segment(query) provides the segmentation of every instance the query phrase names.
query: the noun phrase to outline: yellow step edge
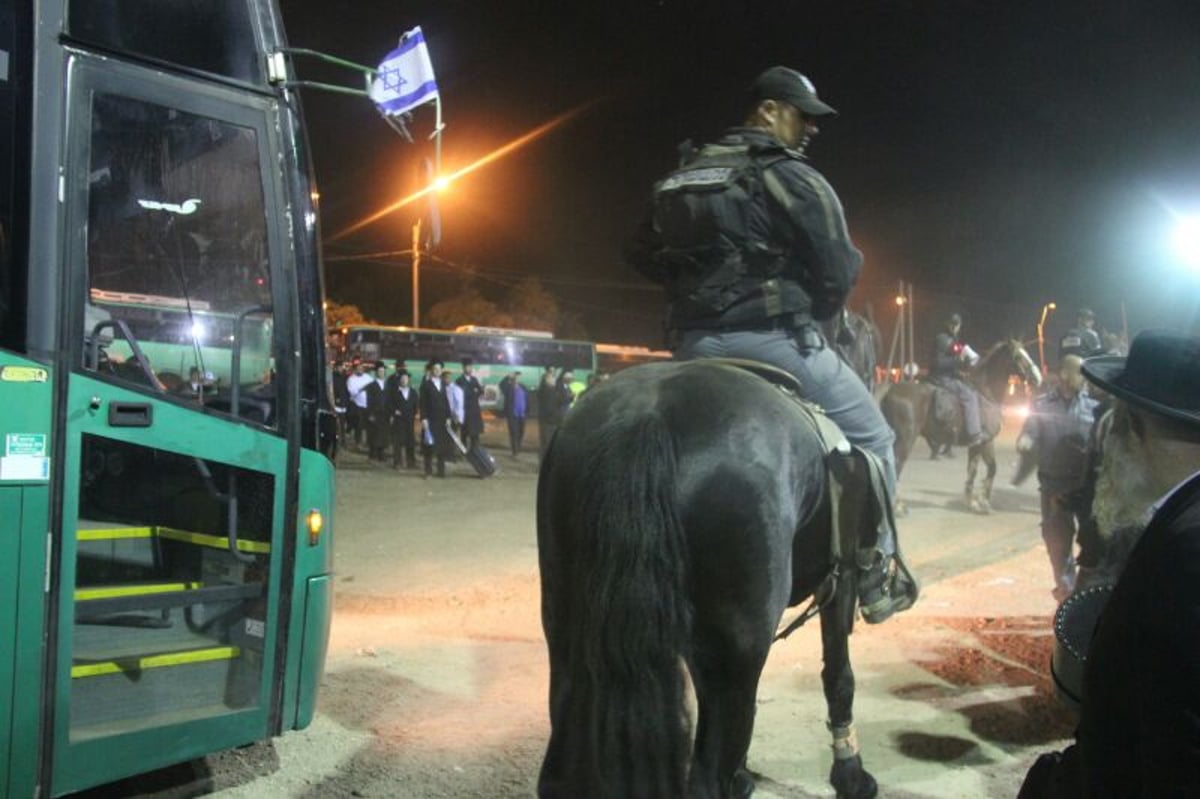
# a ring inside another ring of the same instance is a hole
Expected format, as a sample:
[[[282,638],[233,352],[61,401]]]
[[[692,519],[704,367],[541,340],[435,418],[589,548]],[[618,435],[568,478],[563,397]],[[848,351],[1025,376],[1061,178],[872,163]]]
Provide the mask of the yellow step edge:
[[[75,590],[75,601],[83,601],[120,597],[135,596],[179,592],[198,589],[204,586],[202,582],[184,582],[182,583],[127,585],[105,587],[83,588]]]
[[[159,537],[220,549],[229,550],[229,543],[226,537],[203,534],[160,526],[155,529]],[[270,550],[270,544],[265,542],[238,540],[238,550],[259,554],[268,554]]]
[[[154,527],[135,527],[109,528],[77,530],[77,541],[93,541],[150,538],[155,534]]]
[[[114,661],[84,664],[72,666],[71,673],[72,679],[140,671],[156,668],[232,659],[240,656],[240,648],[232,646],[217,647],[121,659]]]
[[[77,530],[77,541],[94,541],[149,538],[155,535],[172,540],[220,549],[229,550],[228,539],[224,537],[204,534],[162,526],[149,526],[145,527],[132,527]],[[261,554],[270,554],[270,544],[266,542],[238,540],[239,551]]]

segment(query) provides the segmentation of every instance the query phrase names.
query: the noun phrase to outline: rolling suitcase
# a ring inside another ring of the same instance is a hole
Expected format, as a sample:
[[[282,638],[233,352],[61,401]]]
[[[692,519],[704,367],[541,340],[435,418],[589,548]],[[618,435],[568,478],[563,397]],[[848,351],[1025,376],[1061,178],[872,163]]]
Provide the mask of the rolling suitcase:
[[[495,474],[497,468],[495,458],[481,445],[477,444],[468,449],[447,421],[447,431],[458,450],[475,470],[479,478],[486,478]]]

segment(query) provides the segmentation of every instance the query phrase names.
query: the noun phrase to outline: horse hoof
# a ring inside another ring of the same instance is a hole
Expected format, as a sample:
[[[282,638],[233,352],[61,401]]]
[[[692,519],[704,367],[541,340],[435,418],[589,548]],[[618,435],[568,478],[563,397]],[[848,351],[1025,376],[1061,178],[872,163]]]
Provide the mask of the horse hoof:
[[[748,771],[743,768],[736,771],[730,783],[730,796],[736,799],[748,799],[754,793],[756,786],[754,779]]]
[[[835,789],[837,799],[872,799],[878,795],[878,786],[876,781],[870,773],[866,771],[862,764],[861,755],[856,755],[851,758],[843,759],[835,759],[830,774],[830,783]]]

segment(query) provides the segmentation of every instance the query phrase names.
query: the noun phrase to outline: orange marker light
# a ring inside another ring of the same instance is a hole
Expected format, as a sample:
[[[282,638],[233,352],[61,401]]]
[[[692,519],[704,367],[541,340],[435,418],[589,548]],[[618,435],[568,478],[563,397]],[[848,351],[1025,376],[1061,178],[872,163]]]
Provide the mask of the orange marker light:
[[[309,545],[314,547],[318,545],[320,540],[320,534],[323,528],[324,522],[323,516],[318,509],[312,509],[308,514],[307,521],[307,525],[309,536]]]

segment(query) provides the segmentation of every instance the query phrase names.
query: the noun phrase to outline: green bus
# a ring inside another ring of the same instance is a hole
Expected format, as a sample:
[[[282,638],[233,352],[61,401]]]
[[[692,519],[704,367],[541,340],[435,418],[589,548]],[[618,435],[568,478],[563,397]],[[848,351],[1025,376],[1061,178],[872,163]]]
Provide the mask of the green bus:
[[[276,0],[0,0],[0,455],[0,796],[58,796],[304,727],[313,717],[331,620],[334,419],[325,367],[325,334],[314,182]]]
[[[547,367],[573,370],[576,394],[586,385],[587,379],[596,369],[596,346],[590,342],[555,339],[550,332],[468,325],[452,330],[442,330],[372,325],[350,325],[332,332],[334,348],[342,359],[356,358],[370,362],[384,361],[391,368],[396,360],[404,361],[416,382],[425,363],[432,359],[439,359],[456,374],[461,373],[463,357],[473,359],[475,371],[485,390],[480,407],[498,409],[503,406],[498,383],[515,371],[522,371],[521,380],[527,389],[536,389],[539,377]]]

